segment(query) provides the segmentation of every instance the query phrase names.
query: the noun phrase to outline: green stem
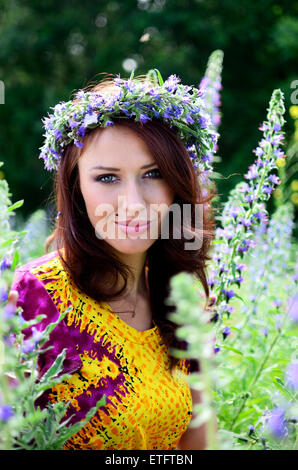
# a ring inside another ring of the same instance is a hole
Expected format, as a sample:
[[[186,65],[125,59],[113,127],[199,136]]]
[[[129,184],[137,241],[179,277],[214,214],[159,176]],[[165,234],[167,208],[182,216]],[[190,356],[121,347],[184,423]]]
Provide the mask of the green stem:
[[[248,394],[259,378],[268,359],[272,350],[281,334],[281,331],[279,331],[274,338],[262,362],[253,379],[247,389],[247,393],[243,399],[242,403],[231,424],[230,430],[232,431],[236,422],[244,407],[248,398]]]

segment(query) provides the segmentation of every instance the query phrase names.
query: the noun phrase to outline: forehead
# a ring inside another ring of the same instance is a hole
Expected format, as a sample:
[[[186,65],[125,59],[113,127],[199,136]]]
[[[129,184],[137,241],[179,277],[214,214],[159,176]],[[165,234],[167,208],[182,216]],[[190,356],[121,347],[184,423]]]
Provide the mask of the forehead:
[[[114,125],[106,128],[96,128],[88,137],[84,142],[84,145],[81,151],[79,161],[79,166],[99,163],[112,166],[112,162],[119,164],[122,163],[134,165],[135,164],[140,166],[154,161],[154,157],[150,152],[144,140],[129,128]]]

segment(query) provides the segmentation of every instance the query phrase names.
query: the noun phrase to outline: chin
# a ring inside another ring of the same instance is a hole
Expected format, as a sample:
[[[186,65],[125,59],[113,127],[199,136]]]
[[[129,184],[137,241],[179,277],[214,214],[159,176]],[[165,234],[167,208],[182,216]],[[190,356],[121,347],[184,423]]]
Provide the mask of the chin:
[[[118,241],[113,240],[105,239],[106,243],[107,243],[115,249],[115,250],[124,254],[134,254],[143,253],[145,252],[154,244],[155,240],[130,239],[124,240],[116,240]]]

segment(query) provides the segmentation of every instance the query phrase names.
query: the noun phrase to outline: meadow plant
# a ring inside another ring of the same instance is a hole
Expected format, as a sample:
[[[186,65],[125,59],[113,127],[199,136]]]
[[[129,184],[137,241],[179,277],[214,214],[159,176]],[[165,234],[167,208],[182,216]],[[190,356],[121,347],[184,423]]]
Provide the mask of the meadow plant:
[[[38,209],[32,214],[29,217],[22,225],[22,230],[28,232],[23,236],[18,245],[18,250],[20,257],[19,265],[24,265],[30,261],[44,255],[44,242],[47,237],[50,233],[49,226],[47,219],[47,215],[46,211],[42,209]]]
[[[284,174],[280,169],[286,160],[282,149],[284,116],[283,92],[275,89],[270,100],[267,117],[260,127],[263,137],[254,151],[256,158],[242,181],[231,191],[218,219],[221,224],[216,230],[209,270],[210,301],[207,309],[202,309],[204,295],[197,280],[187,273],[181,273],[171,278],[170,295],[166,302],[177,307],[169,318],[180,325],[176,331],[178,339],[187,341],[188,351],[172,350],[173,354],[180,358],[197,359],[201,369],[184,377],[191,387],[202,392],[202,402],[194,407],[193,427],[205,425],[207,432],[207,449],[297,449],[297,428],[298,360],[297,354],[298,304],[297,247],[292,238],[294,212],[292,204],[284,199],[269,220],[266,203],[282,181]],[[28,323],[21,319],[21,311],[7,302],[13,271],[26,257],[15,248],[18,242],[26,252],[26,238],[21,242],[26,232],[12,232],[8,218],[23,201],[11,205],[7,184],[3,179],[0,183],[1,228],[0,241],[0,331],[1,337],[0,448],[58,449],[89,420],[101,402],[87,414],[85,421],[68,427],[63,418],[68,404],[59,402],[42,410],[33,406],[41,392],[66,378],[61,375],[65,349],[42,378],[38,377],[37,360],[52,330],[68,311],[64,312],[56,323],[50,325],[42,334],[35,325],[42,317]],[[201,82],[200,87],[215,133],[220,123],[220,102],[222,51],[215,51],[210,57],[205,75]],[[206,187],[212,174],[212,165],[216,157],[212,153],[204,155]],[[33,234],[32,249],[27,259],[35,255],[42,237]],[[32,336],[24,340],[22,329],[32,326]],[[177,86],[174,75],[168,86]],[[218,433],[215,428],[214,410],[218,421]],[[32,230],[32,220],[24,227]]]
[[[69,376],[61,373],[66,350],[62,351],[51,366],[41,378],[38,373],[37,357],[47,350],[44,346],[54,328],[64,317],[72,307],[68,308],[59,318],[56,322],[52,323],[43,331],[39,331],[37,325],[45,316],[41,315],[34,320],[25,322],[21,315],[22,309],[9,302],[8,295],[14,272],[20,260],[20,255],[16,246],[26,232],[18,232],[11,230],[9,218],[14,214],[14,210],[22,205],[23,201],[19,201],[11,205],[9,189],[6,180],[0,180],[0,225],[1,229],[0,234],[0,449],[54,450],[62,448],[64,443],[74,434],[78,432],[91,418],[99,407],[105,404],[105,396],[89,411],[84,420],[71,426],[67,426],[68,420],[62,420],[68,407],[68,403],[59,402],[55,404],[48,403],[46,410],[35,406],[35,401],[44,391]],[[32,335],[26,340],[22,330],[31,327]]]
[[[217,323],[218,329],[222,328],[223,319],[228,318],[234,309],[229,300],[238,295],[231,286],[240,287],[243,280],[242,273],[245,268],[243,261],[244,254],[250,249],[255,247],[254,235],[255,229],[262,221],[268,219],[268,214],[265,204],[269,199],[276,185],[280,184],[279,177],[270,172],[276,167],[276,160],[285,156],[280,146],[284,137],[281,129],[284,122],[283,113],[284,115],[283,93],[279,90],[274,90],[269,105],[267,121],[263,122],[259,129],[263,131],[263,137],[258,146],[253,152],[257,155],[257,159],[244,176],[248,182],[241,182],[232,190],[219,218],[222,227],[217,227],[213,244],[214,248],[210,265],[210,274],[208,282],[214,302],[213,306],[215,313],[214,319]]]

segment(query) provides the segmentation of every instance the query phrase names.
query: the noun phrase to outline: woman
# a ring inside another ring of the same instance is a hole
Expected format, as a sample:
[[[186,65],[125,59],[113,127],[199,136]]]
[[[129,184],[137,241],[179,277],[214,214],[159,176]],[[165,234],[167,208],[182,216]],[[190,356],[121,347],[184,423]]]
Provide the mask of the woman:
[[[64,449],[203,449],[205,445],[205,428],[191,428],[192,406],[200,401],[200,394],[187,385],[183,375],[197,369],[194,361],[179,360],[171,354],[173,347],[186,348],[185,343],[180,344],[175,337],[176,326],[167,316],[175,308],[166,302],[169,293],[169,279],[181,271],[191,272],[201,281],[207,299],[209,294],[205,271],[205,264],[214,228],[210,202],[214,194],[205,187],[203,192],[204,174],[193,161],[212,148],[215,138],[199,105],[203,106],[197,90],[181,86],[177,77],[172,76],[165,82],[152,80],[150,73],[144,78],[104,80],[87,92],[81,90],[72,101],[55,105],[53,116],[45,119],[46,138],[40,154],[47,170],[56,169],[55,192],[58,215],[55,230],[46,243],[46,255],[19,268],[15,275],[10,300],[22,307],[24,319],[31,319],[41,313],[47,316],[37,327],[41,331],[69,307],[74,307],[54,330],[44,347],[54,347],[39,356],[39,375],[43,375],[61,351],[67,348],[62,373],[71,373],[70,377],[43,394],[37,404],[43,407],[50,401],[71,401],[66,417],[72,416],[70,423],[83,419],[89,409],[105,394],[106,402],[85,427],[65,444]],[[202,207],[202,230],[197,230],[195,224],[195,205]],[[189,222],[197,243],[185,245]],[[191,210],[191,217],[186,224],[183,210],[187,205]],[[49,248],[54,242],[56,250],[48,253]],[[29,328],[25,333],[27,338],[32,332]]]

